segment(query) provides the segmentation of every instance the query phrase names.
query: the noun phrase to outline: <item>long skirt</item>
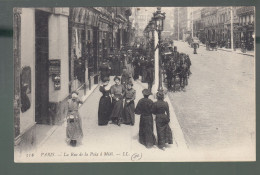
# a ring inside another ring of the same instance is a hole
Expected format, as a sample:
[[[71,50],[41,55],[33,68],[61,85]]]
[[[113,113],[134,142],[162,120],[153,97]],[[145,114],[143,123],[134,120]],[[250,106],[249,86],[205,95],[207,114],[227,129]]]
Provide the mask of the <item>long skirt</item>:
[[[166,143],[171,144],[173,144],[172,132],[170,127],[168,123],[164,121],[166,120],[165,119],[166,115],[164,114],[159,114],[161,115],[156,115],[156,125],[158,141],[158,146],[161,148],[165,147],[165,145]]]
[[[111,98],[109,96],[105,97],[107,96],[102,96],[100,99],[99,103],[98,114],[98,125],[107,125],[109,120],[109,118],[111,114],[112,107]]]
[[[133,76],[134,80],[137,80],[139,78],[139,74],[140,70],[139,71],[140,68],[139,67],[135,67],[134,70],[134,78]]]
[[[72,140],[82,141],[81,140],[83,136],[82,125],[81,117],[80,117],[78,112],[74,112],[74,120],[75,121],[71,122],[68,120],[67,119],[67,124],[66,133],[67,139]]]
[[[147,71],[145,67],[142,67],[142,80],[140,81],[144,82],[148,81],[146,80],[147,72]]]
[[[156,144],[156,140],[155,136],[153,132],[153,119],[152,115],[146,116],[141,115],[139,127],[139,142],[147,147],[151,147]]]
[[[125,103],[123,115],[123,123],[129,125],[134,125],[135,121],[135,112],[134,114],[135,109],[135,105],[134,101],[131,101],[131,102],[127,104],[128,103]]]
[[[117,101],[113,99],[112,102],[112,104],[113,108],[111,113],[110,118],[112,121],[112,122],[117,123],[121,122],[123,114],[123,101],[124,100],[120,99]]]
[[[115,73],[114,71],[115,75],[116,76],[120,76],[121,75],[120,68],[120,62],[116,61],[118,62],[115,62],[114,69]]]

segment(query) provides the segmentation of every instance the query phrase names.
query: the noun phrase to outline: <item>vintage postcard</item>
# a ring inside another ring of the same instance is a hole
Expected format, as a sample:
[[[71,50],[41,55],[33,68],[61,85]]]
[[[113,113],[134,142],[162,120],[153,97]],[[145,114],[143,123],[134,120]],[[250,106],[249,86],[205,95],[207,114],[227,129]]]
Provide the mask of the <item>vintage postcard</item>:
[[[255,8],[250,6],[223,6],[219,7],[91,7],[13,8],[14,105],[14,159],[15,163],[78,162],[151,162],[256,161],[255,64]]]

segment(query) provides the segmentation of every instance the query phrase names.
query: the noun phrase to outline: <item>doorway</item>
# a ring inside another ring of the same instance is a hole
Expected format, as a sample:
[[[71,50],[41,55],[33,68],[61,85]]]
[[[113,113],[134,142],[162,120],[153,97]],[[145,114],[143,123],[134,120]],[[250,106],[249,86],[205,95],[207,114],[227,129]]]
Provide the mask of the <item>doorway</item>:
[[[48,56],[49,58],[49,48],[48,25],[48,21],[49,13],[41,11],[36,10],[35,13],[35,120],[37,124],[50,124],[49,111],[49,72],[48,68],[49,62]]]

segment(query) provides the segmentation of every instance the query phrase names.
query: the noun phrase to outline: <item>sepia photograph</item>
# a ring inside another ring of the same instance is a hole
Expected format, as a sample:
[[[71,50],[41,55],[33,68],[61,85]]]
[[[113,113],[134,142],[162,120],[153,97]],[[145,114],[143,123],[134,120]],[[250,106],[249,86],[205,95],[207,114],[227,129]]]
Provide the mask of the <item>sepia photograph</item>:
[[[47,7],[13,8],[13,47],[14,87],[13,91],[14,135],[14,162],[20,163],[133,162],[199,162],[256,161],[256,120],[255,45],[255,6],[153,7],[92,7]]]

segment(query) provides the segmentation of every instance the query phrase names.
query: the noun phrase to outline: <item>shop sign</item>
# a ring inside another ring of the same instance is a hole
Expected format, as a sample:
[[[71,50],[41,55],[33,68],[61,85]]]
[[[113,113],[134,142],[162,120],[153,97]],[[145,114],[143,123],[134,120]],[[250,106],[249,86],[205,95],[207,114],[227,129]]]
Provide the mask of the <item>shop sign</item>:
[[[54,83],[54,89],[56,90],[60,90],[61,85],[60,82],[60,74],[61,64],[61,60],[59,59],[55,59],[53,60],[49,60],[49,75],[52,76],[52,80]]]
[[[61,62],[60,64],[61,60],[59,59],[52,59],[54,60],[49,60],[49,75],[58,74],[60,74],[60,68]]]

